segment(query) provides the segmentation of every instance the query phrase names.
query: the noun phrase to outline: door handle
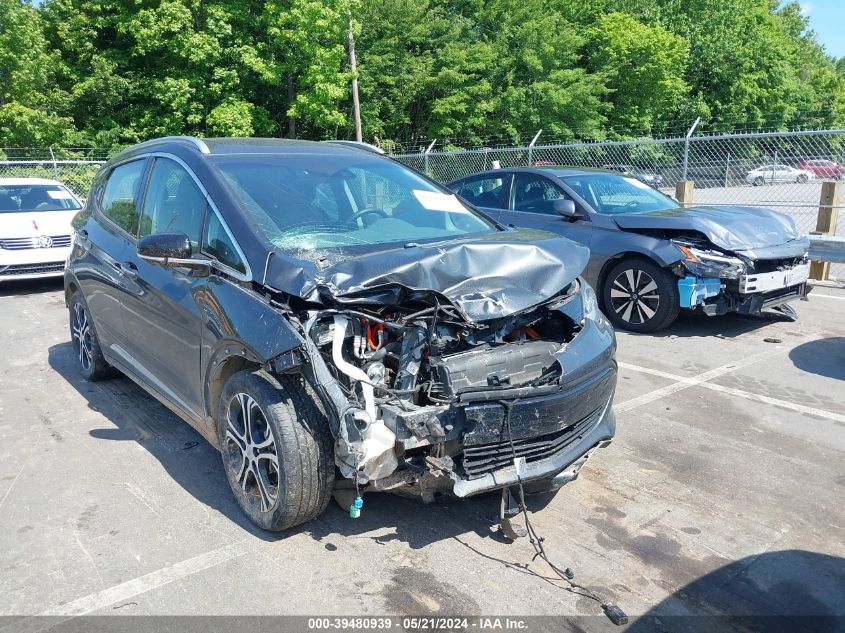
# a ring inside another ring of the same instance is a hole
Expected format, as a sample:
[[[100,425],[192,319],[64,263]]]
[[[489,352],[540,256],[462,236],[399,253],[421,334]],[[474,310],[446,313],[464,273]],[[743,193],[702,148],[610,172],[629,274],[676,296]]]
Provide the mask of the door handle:
[[[126,261],[127,262],[115,262],[115,268],[117,268],[120,273],[129,278],[133,279],[137,277],[138,273],[137,267],[134,263]]]

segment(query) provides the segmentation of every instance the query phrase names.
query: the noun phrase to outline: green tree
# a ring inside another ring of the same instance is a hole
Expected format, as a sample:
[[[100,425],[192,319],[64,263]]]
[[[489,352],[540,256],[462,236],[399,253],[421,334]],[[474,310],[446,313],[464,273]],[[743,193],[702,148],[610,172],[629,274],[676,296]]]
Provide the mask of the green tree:
[[[38,11],[22,0],[0,0],[0,146],[19,146],[38,147],[72,142],[74,129],[72,119],[61,115],[68,95],[55,88],[53,69],[57,60],[55,52],[49,49],[44,40],[42,19]]]
[[[608,97],[612,105],[607,116],[610,127],[617,132],[638,135],[650,132],[655,121],[670,119],[679,111],[688,98],[689,88],[683,78],[687,69],[689,49],[686,40],[658,25],[646,25],[627,14],[615,12],[599,18],[590,31],[586,50],[590,51],[589,66],[592,71],[605,77],[607,86],[611,91]]]
[[[287,95],[288,136],[297,137],[297,121],[304,121],[311,135],[320,136],[347,123],[347,101],[350,77],[346,64],[345,45],[351,12],[357,3],[353,0],[270,0],[264,10],[264,18],[271,41],[275,73],[284,79]]]
[[[488,124],[493,131],[517,137],[531,134],[539,128],[546,130],[549,136],[561,138],[599,138],[603,136],[605,106],[602,102],[606,92],[601,77],[586,70],[580,51],[584,41],[577,26],[568,21],[557,7],[557,3],[546,0],[475,0],[477,29],[483,40],[490,42],[494,50],[490,81],[495,93],[492,105],[493,114]]]

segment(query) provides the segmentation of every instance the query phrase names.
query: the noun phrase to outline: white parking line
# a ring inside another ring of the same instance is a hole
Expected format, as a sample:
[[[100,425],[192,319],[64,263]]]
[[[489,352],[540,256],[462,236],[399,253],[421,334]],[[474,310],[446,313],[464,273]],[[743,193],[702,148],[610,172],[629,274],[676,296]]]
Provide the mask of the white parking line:
[[[813,301],[818,298],[822,298],[838,300],[845,300],[845,296],[836,296],[825,294],[813,293],[811,296]]]
[[[694,386],[700,385],[708,381],[778,354],[783,353],[784,349],[779,346],[774,348],[716,368],[692,377],[675,376],[671,374],[664,375],[677,382],[660,388],[627,401],[614,405],[614,412],[626,412],[688,388]],[[619,362],[619,366],[633,369],[636,367]]]
[[[121,601],[127,600],[136,596],[239,557],[248,552],[244,544],[238,543],[210,551],[103,590],[85,596],[43,612],[39,615],[68,618],[88,614]],[[25,631],[32,632],[55,626],[58,622],[53,618],[46,622],[40,617],[19,620],[1,630],[8,633]]]
[[[618,362],[619,367],[668,379],[681,383],[685,386],[698,386],[722,393],[754,401],[781,407],[801,413],[841,422],[845,422],[845,415],[817,408],[803,405],[763,395],[705,381],[697,380],[698,377],[685,377],[654,369],[622,362]],[[616,410],[637,399],[633,399],[615,407]],[[624,411],[629,409],[620,409]]]

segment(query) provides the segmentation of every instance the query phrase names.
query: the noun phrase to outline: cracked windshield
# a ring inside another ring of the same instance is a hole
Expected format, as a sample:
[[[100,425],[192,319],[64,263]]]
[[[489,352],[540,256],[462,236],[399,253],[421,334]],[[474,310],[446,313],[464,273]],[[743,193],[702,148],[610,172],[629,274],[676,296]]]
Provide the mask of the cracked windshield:
[[[296,252],[330,249],[366,251],[382,245],[420,243],[496,230],[495,226],[468,208],[453,194],[440,190],[407,168],[388,160],[375,157],[361,157],[351,162],[348,156],[287,154],[283,155],[227,156],[215,157],[214,161],[238,199],[271,242],[282,251]]]

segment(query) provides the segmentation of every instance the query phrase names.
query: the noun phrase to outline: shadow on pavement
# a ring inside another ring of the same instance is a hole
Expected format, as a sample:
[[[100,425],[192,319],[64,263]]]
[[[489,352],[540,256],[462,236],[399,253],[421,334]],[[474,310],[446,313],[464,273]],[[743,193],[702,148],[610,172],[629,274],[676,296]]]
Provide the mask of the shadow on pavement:
[[[26,280],[11,280],[0,282],[0,296],[30,295],[59,290],[63,287],[63,277],[49,277],[51,278]]]
[[[794,348],[790,351],[789,356],[796,368],[806,372],[840,380],[845,380],[845,337],[831,337],[807,342]]]
[[[702,314],[682,312],[674,323],[666,329],[653,333],[643,333],[625,332],[629,335],[641,337],[660,338],[691,338],[695,337],[704,338],[718,337],[723,338],[733,338],[762,328],[774,322],[789,322],[787,318],[775,312],[767,312],[760,316],[750,316],[733,313],[715,317],[710,317]]]
[[[705,575],[680,589],[633,622],[627,631],[631,633],[657,633],[667,631],[763,631],[774,633],[845,632],[845,558],[800,550],[785,550],[748,557],[729,564]]]
[[[281,540],[293,534],[304,533],[325,544],[327,550],[333,550],[327,538],[335,534],[352,537],[375,531],[379,534],[363,536],[382,544],[396,540],[407,543],[413,550],[434,542],[473,532],[486,537],[502,538],[490,529],[498,522],[499,495],[484,495],[464,500],[443,498],[427,506],[420,501],[383,493],[366,495],[361,518],[353,520],[333,500],[322,515],[313,521],[283,533],[268,532],[255,527],[237,506],[224,474],[219,453],[188,425],[125,376],[97,383],[87,382],[79,375],[72,346],[67,342],[50,347],[48,355],[49,365],[85,398],[90,409],[106,417],[114,427],[90,430],[91,437],[103,440],[136,442],[157,459],[173,479],[200,502],[218,511],[250,534],[267,541]],[[542,500],[537,497],[528,507],[540,507]]]

